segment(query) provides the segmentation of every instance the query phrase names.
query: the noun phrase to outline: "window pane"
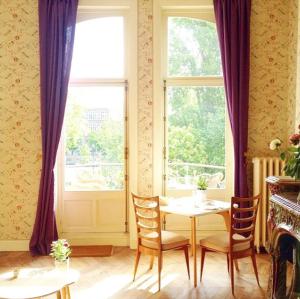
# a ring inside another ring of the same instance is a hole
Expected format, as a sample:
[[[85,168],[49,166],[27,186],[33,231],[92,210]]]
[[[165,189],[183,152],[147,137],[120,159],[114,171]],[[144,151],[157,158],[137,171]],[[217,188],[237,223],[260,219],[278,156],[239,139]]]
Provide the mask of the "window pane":
[[[192,18],[182,17],[168,17],[168,76],[175,76],[179,77],[190,76],[213,76],[222,74],[221,67],[221,62],[218,39],[215,24],[207,21]]]
[[[123,17],[104,17],[90,20],[77,23],[76,28],[73,54],[71,74],[71,78],[122,78],[124,75],[124,28]]]
[[[223,87],[169,87],[167,96],[168,104],[168,151],[169,155],[168,168],[168,188],[173,189],[185,189],[194,187],[199,176],[207,177],[208,183],[208,188],[224,188],[225,184],[225,99]]]
[[[124,87],[69,87],[68,102],[65,117],[65,190],[71,191],[84,190],[120,190],[124,188]]]

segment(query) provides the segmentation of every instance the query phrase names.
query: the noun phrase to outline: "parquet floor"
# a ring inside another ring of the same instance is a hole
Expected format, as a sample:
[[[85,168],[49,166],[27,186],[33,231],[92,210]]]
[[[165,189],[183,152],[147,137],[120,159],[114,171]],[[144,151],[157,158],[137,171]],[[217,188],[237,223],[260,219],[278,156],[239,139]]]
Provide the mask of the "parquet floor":
[[[160,292],[157,292],[157,264],[154,265],[153,270],[148,271],[149,263],[149,256],[142,256],[141,258],[136,281],[132,283],[132,274],[134,262],[135,251],[125,247],[116,247],[112,257],[75,257],[71,259],[71,267],[79,270],[81,274],[80,280],[75,284],[70,287],[71,291],[72,299],[103,299],[107,298],[130,299],[145,299],[149,298],[158,299],[228,299],[235,298],[231,295],[230,280],[227,272],[226,257],[222,255],[213,253],[208,253],[206,257],[203,278],[202,282],[194,289],[192,281],[188,279],[183,253],[179,251],[166,252],[164,255],[162,278],[162,288]],[[258,262],[259,277],[261,284],[261,289],[257,285],[250,258],[239,260],[239,265],[240,271],[235,273],[236,299],[265,299],[270,267],[269,259],[268,255],[261,254],[257,256]],[[48,257],[32,257],[26,252],[0,252],[0,272],[13,267],[50,267],[53,263],[52,258]],[[51,299],[56,297],[50,296],[46,299]]]

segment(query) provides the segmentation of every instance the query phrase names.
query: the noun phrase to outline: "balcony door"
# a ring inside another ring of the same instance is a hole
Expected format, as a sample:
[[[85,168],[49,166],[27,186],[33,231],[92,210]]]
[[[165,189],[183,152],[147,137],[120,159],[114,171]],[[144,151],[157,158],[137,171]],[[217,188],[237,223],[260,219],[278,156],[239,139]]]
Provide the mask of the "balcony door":
[[[86,233],[123,232],[127,230],[127,108],[127,88],[125,56],[125,16],[119,15],[80,14],[76,29],[70,81],[61,146],[61,163],[59,169],[60,229],[61,233]]]

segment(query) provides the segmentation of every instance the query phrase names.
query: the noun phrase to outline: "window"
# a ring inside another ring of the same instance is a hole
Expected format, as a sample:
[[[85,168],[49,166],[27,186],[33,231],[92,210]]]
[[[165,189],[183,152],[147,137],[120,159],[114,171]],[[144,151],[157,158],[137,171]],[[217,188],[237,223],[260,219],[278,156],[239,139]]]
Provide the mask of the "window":
[[[208,189],[217,191],[217,194],[222,194],[226,187],[226,178],[227,174],[226,165],[226,130],[227,122],[225,96],[222,73],[220,52],[216,28],[212,13],[203,14],[166,11],[163,17],[165,32],[163,40],[164,48],[162,60],[164,79],[164,125],[165,129],[164,148],[164,193],[169,195],[184,194],[185,190],[191,190],[195,188],[198,178],[203,177],[208,181]]]
[[[65,120],[65,191],[123,190],[124,186],[125,164],[124,165],[125,129],[124,116],[125,108],[124,53],[124,21],[122,16],[97,18],[77,23],[69,89]]]
[[[78,233],[92,233],[94,238],[100,238],[102,232],[125,232],[128,228],[128,206],[127,201],[128,189],[127,171],[128,167],[127,158],[127,116],[128,96],[127,79],[130,73],[128,67],[130,59],[127,40],[130,34],[126,27],[129,23],[130,7],[108,9],[99,5],[98,9],[81,8],[78,12],[69,87],[62,140],[61,169],[60,190],[61,210],[59,214],[60,220],[60,230],[68,238],[76,237]]]

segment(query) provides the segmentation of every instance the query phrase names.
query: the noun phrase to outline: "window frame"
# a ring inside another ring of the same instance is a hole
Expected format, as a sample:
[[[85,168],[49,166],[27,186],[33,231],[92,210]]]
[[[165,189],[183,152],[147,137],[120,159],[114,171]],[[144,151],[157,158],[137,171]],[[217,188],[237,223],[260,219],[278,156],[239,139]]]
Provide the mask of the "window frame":
[[[124,182],[125,201],[126,201],[124,230],[115,236],[121,240],[116,242],[127,246],[131,242],[131,237],[122,234],[130,230],[131,223],[129,223],[129,190],[136,189],[136,182],[137,170],[136,159],[129,160],[129,141],[131,146],[130,150],[132,155],[136,155],[137,151],[136,140],[137,124],[136,126],[137,110],[137,84],[136,80],[137,72],[137,65],[135,58],[137,55],[137,40],[136,36],[137,4],[136,0],[117,0],[112,5],[111,1],[104,1],[80,0],[78,10],[77,23],[83,21],[99,17],[107,17],[122,16],[124,21],[124,73],[122,78],[92,78],[76,79],[70,78],[69,84],[75,86],[82,85],[123,86],[126,98],[124,102],[124,126],[126,131],[124,135],[125,143],[124,147],[125,151],[124,168],[126,175]],[[57,179],[56,208],[58,231],[68,238],[76,238],[81,231],[81,238],[86,238],[83,234],[86,230],[79,230],[71,232],[64,231],[62,220],[63,214],[63,206],[64,178],[63,174],[64,172],[64,132],[62,131],[57,158],[57,166],[56,171]],[[109,199],[110,197],[109,192],[116,192],[112,190],[97,191],[73,191],[75,200],[80,197],[80,192],[89,192],[91,197],[97,198],[96,193],[100,192]],[[97,241],[103,238],[102,234],[107,230],[96,230],[88,231]],[[129,181],[129,172],[131,178]],[[123,190],[115,190],[118,192]]]
[[[172,190],[167,188],[168,180],[167,176],[168,164],[168,157],[167,132],[168,128],[167,121],[167,104],[165,101],[166,96],[164,94],[168,86],[224,86],[223,76],[204,76],[182,77],[168,76],[167,70],[168,66],[168,17],[190,17],[208,21],[215,22],[213,5],[199,5],[195,6],[194,3],[188,4],[181,6],[173,1],[160,0],[154,7],[154,14],[158,20],[154,27],[154,61],[156,61],[154,68],[154,96],[157,100],[156,104],[154,108],[157,113],[154,120],[154,133],[160,141],[154,140],[154,161],[162,161],[159,165],[154,168],[154,190],[168,196],[188,196],[192,194],[192,189],[180,190]],[[222,198],[230,201],[233,190],[233,169],[232,165],[233,157],[233,149],[231,132],[227,109],[227,106],[225,111],[225,174],[226,180],[224,189],[208,189],[208,198]]]

